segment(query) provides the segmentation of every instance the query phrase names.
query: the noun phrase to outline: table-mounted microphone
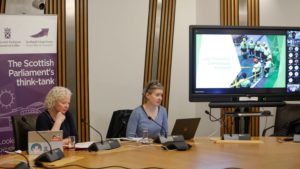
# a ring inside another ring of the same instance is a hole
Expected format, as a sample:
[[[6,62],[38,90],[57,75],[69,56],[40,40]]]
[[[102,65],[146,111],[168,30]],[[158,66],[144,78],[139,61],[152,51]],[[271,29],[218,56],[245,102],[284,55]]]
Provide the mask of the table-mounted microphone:
[[[233,134],[232,131],[231,129],[229,135],[224,133],[222,136],[222,140],[250,140],[251,138],[252,137],[248,134]],[[209,115],[209,116],[214,118],[216,122],[217,121],[220,121],[220,124],[223,125],[224,128],[228,131],[229,129],[227,125],[225,125],[224,121],[223,124],[220,120],[221,118],[219,119],[212,115],[209,111],[205,110],[205,113]]]
[[[209,114],[210,119],[211,117],[215,119],[214,121],[213,119],[213,123],[215,121],[219,121],[221,125],[223,125],[224,128],[228,131],[230,131],[229,135],[230,133],[230,137],[232,137],[232,130],[229,130],[229,129],[225,123],[221,121],[221,118],[218,118],[214,116],[207,110],[205,110],[205,112],[208,116]],[[222,140],[224,140],[224,136],[225,132],[222,136]]]
[[[95,142],[91,144],[88,148],[89,151],[108,150],[113,149],[120,147],[120,142],[119,144],[118,140],[109,140],[103,141],[103,138],[101,132],[100,132],[95,128],[89,124],[83,119],[81,119],[81,122],[93,129],[95,132],[99,134],[101,139],[100,142]]]
[[[160,127],[164,132],[164,135],[166,139],[168,135],[166,130],[162,125],[157,122],[150,116],[148,116],[148,119],[152,121]]]
[[[160,136],[159,135],[158,139],[154,141],[157,142],[162,143],[162,148],[169,150],[174,149],[176,149],[180,151],[184,151],[190,149],[191,147],[191,145],[187,144],[185,141],[183,136],[181,135],[168,136],[166,129],[160,124],[153,119],[152,117],[148,116],[148,119],[152,121],[157,125],[160,126],[163,131],[164,131],[165,135],[164,137]]]
[[[167,131],[162,125],[155,121],[152,117],[148,116],[148,119],[152,121],[161,128],[164,132],[164,136],[159,136],[156,140],[155,138],[154,142],[163,143],[177,141],[184,141],[184,137],[181,135],[168,136]]]
[[[60,159],[64,157],[64,154],[60,148],[52,149],[52,147],[48,141],[40,132],[36,130],[30,125],[25,117],[23,117],[21,118],[23,122],[29,126],[31,130],[35,131],[45,142],[49,145],[50,151],[45,152],[39,155],[34,161],[45,162],[52,162]]]

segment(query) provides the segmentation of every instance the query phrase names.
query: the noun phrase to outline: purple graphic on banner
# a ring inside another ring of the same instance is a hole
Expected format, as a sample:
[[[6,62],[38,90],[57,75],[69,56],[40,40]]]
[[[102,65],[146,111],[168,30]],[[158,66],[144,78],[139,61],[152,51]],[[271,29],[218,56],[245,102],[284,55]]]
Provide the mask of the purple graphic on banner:
[[[41,28],[43,29],[39,32],[33,35],[31,35],[31,37],[36,38],[43,37],[44,36],[48,36],[49,28]]]
[[[51,88],[57,84],[57,53],[50,53],[48,54],[0,54],[0,133],[1,137],[0,146],[0,154],[7,150],[14,150],[14,141],[11,121],[10,119],[12,115],[19,115],[36,114],[42,112],[44,109],[43,102],[46,94]]]

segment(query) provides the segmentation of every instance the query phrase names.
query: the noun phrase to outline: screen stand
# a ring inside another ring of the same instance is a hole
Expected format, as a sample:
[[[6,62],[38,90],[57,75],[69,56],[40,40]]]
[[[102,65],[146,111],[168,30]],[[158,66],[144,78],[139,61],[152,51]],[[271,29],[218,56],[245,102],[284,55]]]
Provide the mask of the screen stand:
[[[248,107],[239,107],[235,108],[234,114],[237,114],[235,115],[234,116],[234,120],[235,126],[239,126],[235,128],[235,133],[242,134],[249,133],[249,129],[250,117],[248,116],[241,116],[238,114],[242,114],[249,113],[250,108]]]
[[[240,116],[237,114],[245,113],[249,113],[250,108],[248,107],[236,107],[233,113],[230,113],[231,117],[232,115],[234,119],[235,130],[234,133],[238,133],[239,134],[234,134],[232,133],[228,134],[224,134],[223,136],[223,140],[250,140],[251,138],[250,134],[249,133],[249,127],[250,117],[248,116]],[[225,115],[228,115],[226,112]]]

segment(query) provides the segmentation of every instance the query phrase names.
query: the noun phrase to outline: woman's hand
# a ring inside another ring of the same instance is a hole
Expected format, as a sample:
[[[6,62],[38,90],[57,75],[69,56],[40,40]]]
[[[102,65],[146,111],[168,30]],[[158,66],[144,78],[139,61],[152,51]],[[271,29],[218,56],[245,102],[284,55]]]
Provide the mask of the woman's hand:
[[[65,119],[66,117],[64,113],[60,112],[58,112],[55,117],[55,121],[53,126],[51,130],[53,131],[57,131],[60,130],[61,125]]]

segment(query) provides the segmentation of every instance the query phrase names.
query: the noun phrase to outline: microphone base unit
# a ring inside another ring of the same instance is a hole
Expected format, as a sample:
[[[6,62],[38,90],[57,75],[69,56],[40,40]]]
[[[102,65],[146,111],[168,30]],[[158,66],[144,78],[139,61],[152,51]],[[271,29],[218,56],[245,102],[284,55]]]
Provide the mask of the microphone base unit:
[[[63,158],[64,156],[64,154],[60,148],[55,148],[57,149],[53,149],[52,152],[50,151],[43,153],[36,158],[35,161],[44,162],[51,162],[56,161]]]
[[[294,134],[293,139],[294,142],[299,143],[300,143],[300,134]]]
[[[92,151],[105,150],[109,150],[114,149],[120,147],[120,144],[118,140],[106,140],[108,141],[103,141],[103,143],[99,142],[95,142],[91,144],[88,148],[88,151]]]
[[[156,143],[160,143],[163,144],[167,142],[171,142],[175,141],[179,142],[177,141],[185,141],[184,137],[182,136],[184,135],[175,135],[171,136],[163,137],[165,136],[159,136],[155,141]]]
[[[173,150],[175,149],[179,151],[183,151],[187,150],[191,148],[191,145],[190,145],[186,143],[184,138],[183,135],[175,135],[171,136],[166,136],[168,137],[161,136],[156,139],[156,142],[162,144],[161,148],[164,150]]]
[[[182,151],[189,150],[192,146],[189,144],[188,144],[184,141],[172,141],[168,142],[162,144],[162,149],[167,150],[172,150],[177,149],[175,150]]]
[[[30,169],[30,167],[28,166],[29,165],[24,162],[20,162],[20,163],[16,165],[13,169]]]
[[[224,134],[223,136],[224,140],[251,140],[251,136],[248,134]]]

